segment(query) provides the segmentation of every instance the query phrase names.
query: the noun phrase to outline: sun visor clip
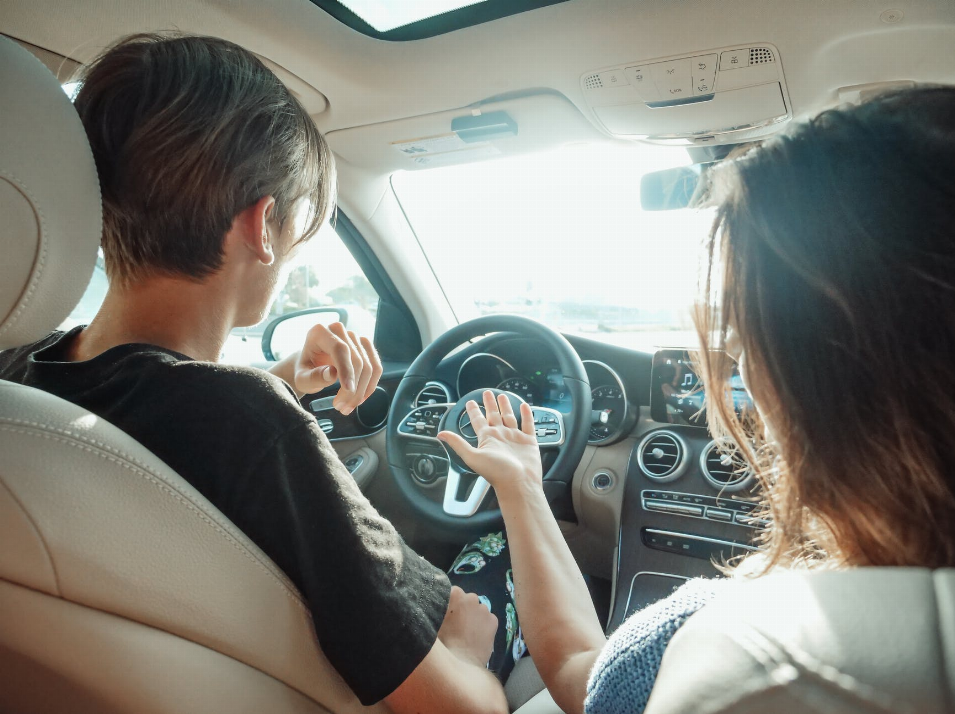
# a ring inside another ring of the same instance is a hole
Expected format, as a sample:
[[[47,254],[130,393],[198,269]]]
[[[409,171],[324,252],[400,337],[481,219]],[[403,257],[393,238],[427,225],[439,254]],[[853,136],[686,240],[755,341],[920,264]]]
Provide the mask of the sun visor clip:
[[[452,120],[451,129],[461,140],[467,143],[485,142],[510,136],[515,136],[519,133],[516,121],[507,112],[497,111],[484,114],[460,117]]]

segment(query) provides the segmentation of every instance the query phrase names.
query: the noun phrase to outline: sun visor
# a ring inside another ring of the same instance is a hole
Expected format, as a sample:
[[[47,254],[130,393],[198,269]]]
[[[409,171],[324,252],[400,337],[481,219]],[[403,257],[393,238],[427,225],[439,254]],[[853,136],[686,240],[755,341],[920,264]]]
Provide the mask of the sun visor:
[[[324,112],[328,107],[328,101],[325,95],[300,78],[283,67],[260,55],[256,55],[285,85],[304,107],[308,114],[314,117]]]
[[[532,152],[557,145],[603,138],[571,102],[560,94],[550,92],[485,102],[480,105],[330,132],[325,136],[335,153],[349,163],[381,173],[422,169]]]
[[[721,48],[675,57],[636,61],[585,73],[581,78],[581,90],[598,126],[615,137],[665,143],[696,145],[731,143],[757,138],[774,132],[793,116],[778,51],[773,45],[760,44],[742,47]]]

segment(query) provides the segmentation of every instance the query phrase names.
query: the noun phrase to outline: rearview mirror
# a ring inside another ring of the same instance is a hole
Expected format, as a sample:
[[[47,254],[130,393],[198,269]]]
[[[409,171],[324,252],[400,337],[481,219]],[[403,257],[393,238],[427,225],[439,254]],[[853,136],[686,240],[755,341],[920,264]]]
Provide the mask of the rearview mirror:
[[[319,323],[329,325],[337,321],[347,326],[348,314],[344,308],[334,307],[322,307],[299,310],[277,317],[268,324],[262,337],[262,351],[266,360],[278,362],[301,348],[307,331]]]
[[[710,164],[694,164],[694,165],[675,168],[645,174],[641,180],[641,207],[646,211],[674,210],[689,207],[699,185],[703,173]]]

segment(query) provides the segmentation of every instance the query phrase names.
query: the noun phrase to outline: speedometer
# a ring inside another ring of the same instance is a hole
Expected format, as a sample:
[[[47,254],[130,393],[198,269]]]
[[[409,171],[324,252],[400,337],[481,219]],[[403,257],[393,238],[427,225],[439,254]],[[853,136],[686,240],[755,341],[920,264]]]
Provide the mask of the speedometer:
[[[505,380],[498,385],[497,389],[515,394],[519,396],[530,405],[533,406],[537,404],[537,392],[531,384],[529,380],[519,377],[513,377]]]

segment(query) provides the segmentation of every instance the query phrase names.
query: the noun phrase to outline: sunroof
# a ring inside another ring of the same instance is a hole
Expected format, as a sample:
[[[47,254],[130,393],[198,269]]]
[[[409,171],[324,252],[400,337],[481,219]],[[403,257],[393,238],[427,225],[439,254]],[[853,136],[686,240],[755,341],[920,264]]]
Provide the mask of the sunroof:
[[[445,33],[534,9],[561,3],[568,0],[312,0],[310,1],[350,27],[362,33],[379,39],[399,41],[421,39]]]
[[[363,19],[377,31],[384,32],[458,9],[488,1],[486,0],[415,0],[411,3],[407,0],[338,0],[346,7]]]

